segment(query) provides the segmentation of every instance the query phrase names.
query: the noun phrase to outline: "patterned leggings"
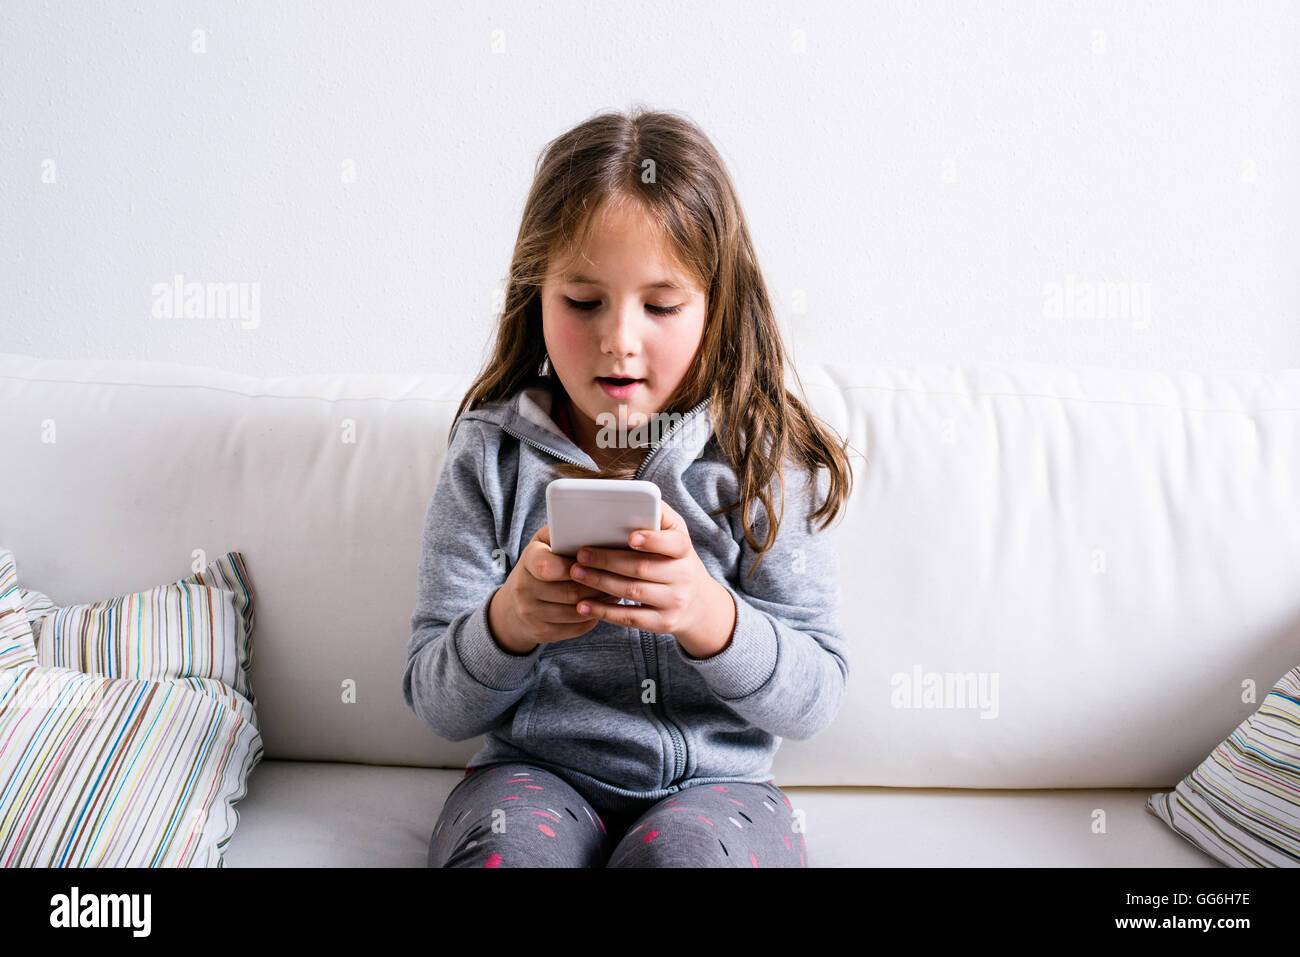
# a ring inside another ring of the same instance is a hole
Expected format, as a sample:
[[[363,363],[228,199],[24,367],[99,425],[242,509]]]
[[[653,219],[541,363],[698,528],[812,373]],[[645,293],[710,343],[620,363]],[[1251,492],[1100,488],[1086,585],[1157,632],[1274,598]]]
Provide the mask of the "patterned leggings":
[[[599,813],[569,782],[533,763],[509,762],[469,768],[447,798],[429,842],[429,867],[807,867],[807,852],[802,832],[794,828],[791,803],[773,781],[690,786],[640,811]]]

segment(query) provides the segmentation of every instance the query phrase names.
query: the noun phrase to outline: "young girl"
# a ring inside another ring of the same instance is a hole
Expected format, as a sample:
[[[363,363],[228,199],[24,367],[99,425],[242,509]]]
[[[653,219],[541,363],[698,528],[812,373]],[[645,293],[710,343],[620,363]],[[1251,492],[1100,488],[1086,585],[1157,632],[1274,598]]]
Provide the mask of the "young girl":
[[[430,841],[429,866],[808,866],[801,816],[771,778],[771,761],[783,738],[808,739],[828,726],[839,711],[847,680],[846,642],[838,626],[837,555],[825,530],[850,493],[852,479],[844,444],[784,386],[788,362],[735,191],[718,153],[699,128],[671,113],[637,111],[596,116],[548,144],[526,204],[492,358],[460,405],[426,522],[403,694],[421,722],[446,740],[486,739],[444,805]],[[631,534],[627,549],[591,548],[572,560],[549,551],[545,486],[561,476],[649,480],[662,490],[662,527]]]

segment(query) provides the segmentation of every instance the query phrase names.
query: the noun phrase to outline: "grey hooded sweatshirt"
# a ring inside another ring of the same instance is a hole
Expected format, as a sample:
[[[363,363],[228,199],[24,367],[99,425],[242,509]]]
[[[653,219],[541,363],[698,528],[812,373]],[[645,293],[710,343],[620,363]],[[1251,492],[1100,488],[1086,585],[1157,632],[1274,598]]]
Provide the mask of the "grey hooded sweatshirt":
[[[737,479],[715,436],[707,400],[685,414],[649,451],[635,478],[651,481],[687,523],[693,547],[713,578],[727,587],[736,604],[736,625],[730,644],[718,655],[695,660],[671,636],[602,621],[577,638],[540,644],[528,654],[516,655],[498,645],[488,625],[488,604],[538,529],[547,523],[545,491],[557,461],[597,466],[550,418],[555,379],[537,378],[510,398],[461,414],[453,428],[446,458],[425,521],[415,610],[402,685],[405,700],[426,727],[450,742],[485,736],[470,766],[516,759],[551,769],[603,808],[622,812],[698,784],[769,781],[773,757],[783,738],[807,739],[828,727],[842,705],[848,672],[846,641],[839,628],[837,559],[833,540],[807,520],[817,487],[798,466],[785,470],[785,509],[776,541],[751,579],[756,552],[744,541],[739,509],[716,517],[708,512],[740,500]],[[755,502],[755,537],[764,540],[767,516]],[[774,481],[773,508],[781,515],[781,487]]]

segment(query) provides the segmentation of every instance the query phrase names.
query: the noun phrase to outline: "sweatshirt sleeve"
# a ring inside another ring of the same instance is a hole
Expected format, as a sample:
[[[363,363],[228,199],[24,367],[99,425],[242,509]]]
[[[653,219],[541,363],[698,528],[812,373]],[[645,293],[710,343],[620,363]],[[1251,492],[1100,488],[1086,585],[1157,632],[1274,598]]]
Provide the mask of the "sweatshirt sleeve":
[[[507,576],[493,560],[497,544],[494,518],[481,483],[485,444],[480,425],[461,419],[454,428],[442,471],[426,515],[417,580],[417,596],[402,687],[405,700],[426,727],[449,741],[466,740],[498,726],[532,684],[542,646],[522,656],[507,651],[497,644],[487,623],[490,600]]]
[[[758,556],[745,539],[737,516],[734,531],[742,549],[736,588],[724,581],[736,604],[736,624],[730,644],[715,656],[697,660],[676,644],[678,654],[698,672],[723,702],[752,724],[778,737],[802,740],[813,737],[832,723],[843,701],[848,676],[847,643],[838,623],[839,590],[837,550],[829,528],[822,531],[806,517],[822,498],[814,496],[818,486],[801,467],[785,471],[785,510],[780,512],[780,483],[774,483],[773,505],[781,519],[778,536],[751,579],[749,572]],[[756,502],[755,536],[761,541],[767,530],[766,514]]]

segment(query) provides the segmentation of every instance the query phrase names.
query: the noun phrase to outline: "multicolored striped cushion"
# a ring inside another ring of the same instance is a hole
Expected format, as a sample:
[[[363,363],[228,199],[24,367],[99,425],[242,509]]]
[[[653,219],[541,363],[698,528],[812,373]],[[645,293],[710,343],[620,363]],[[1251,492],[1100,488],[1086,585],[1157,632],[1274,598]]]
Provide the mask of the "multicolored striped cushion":
[[[224,683],[256,705],[249,676],[251,664],[251,638],[254,620],[252,597],[242,556],[232,551],[209,564],[204,570],[171,584],[89,604],[62,607],[44,616],[36,640],[39,664],[110,677],[146,678],[208,678]]]
[[[262,742],[248,678],[254,602],[240,554],[231,552],[188,580],[105,602],[56,610],[42,620],[52,626],[25,658],[14,653],[7,668],[0,663],[0,866],[224,866],[221,855],[239,821],[234,804],[247,793],[247,778],[262,756]],[[27,625],[32,613],[15,599],[23,592],[16,586],[0,592],[17,613],[0,619],[0,636],[11,619]],[[75,661],[97,671],[91,674],[38,659]]]
[[[166,679],[155,681],[110,678],[29,663],[0,671],[0,867],[224,867],[221,853],[236,830],[238,814],[233,805],[246,794],[246,779],[261,757],[263,747],[250,702],[211,679]]]
[[[40,627],[44,617],[58,609],[49,597],[42,593],[20,586],[19,591],[22,603],[26,609],[28,619],[34,641],[39,642]]]
[[[12,552],[0,548],[0,669],[36,660],[36,650],[27,615],[21,599],[21,590],[17,580],[16,563]]]
[[[1300,666],[1284,675],[1266,696],[1258,709],[1170,792],[1150,795],[1146,808],[1202,851],[1229,866],[1300,867]]]

